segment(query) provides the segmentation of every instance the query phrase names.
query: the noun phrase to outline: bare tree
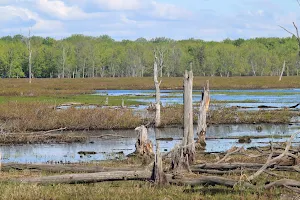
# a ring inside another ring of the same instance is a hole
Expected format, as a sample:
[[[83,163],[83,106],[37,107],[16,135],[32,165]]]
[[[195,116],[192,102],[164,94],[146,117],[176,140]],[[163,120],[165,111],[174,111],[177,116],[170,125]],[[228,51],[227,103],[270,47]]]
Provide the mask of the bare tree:
[[[163,75],[163,69],[165,65],[165,57],[166,59],[167,48],[165,47],[157,47],[155,50],[155,52],[159,55],[156,57],[158,57],[157,61],[159,62],[157,62],[159,69],[160,73],[160,77],[164,76]]]
[[[30,85],[32,81],[31,78],[32,80],[32,56],[31,41],[31,30],[29,29],[28,37],[25,40],[25,41],[29,55],[28,54],[28,59],[29,65],[28,63],[29,71],[29,76],[28,74],[29,80]]]
[[[293,24],[293,25],[295,29],[296,33],[294,33],[291,31],[281,26],[280,27],[290,34],[293,35],[297,40],[299,49],[298,47],[298,60],[300,57],[300,38],[298,28],[295,23],[294,21]],[[300,8],[300,0],[297,0],[297,2]]]

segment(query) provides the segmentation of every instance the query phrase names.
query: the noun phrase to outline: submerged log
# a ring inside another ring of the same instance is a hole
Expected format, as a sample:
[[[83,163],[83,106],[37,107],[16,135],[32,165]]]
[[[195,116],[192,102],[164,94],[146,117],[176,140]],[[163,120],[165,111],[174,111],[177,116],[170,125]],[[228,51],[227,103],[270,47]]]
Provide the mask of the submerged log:
[[[202,98],[200,102],[199,112],[198,116],[198,120],[197,133],[198,137],[197,144],[201,146],[200,147],[206,146],[206,139],[207,121],[206,123],[207,113],[209,108],[210,100],[209,81],[207,81],[203,89],[202,94]]]
[[[147,128],[143,125],[142,125],[138,127],[134,130],[138,131],[138,137],[137,141],[135,145],[136,149],[136,153],[143,156],[152,156],[154,154],[153,149],[153,145],[151,141],[147,139],[149,138],[148,137]]]

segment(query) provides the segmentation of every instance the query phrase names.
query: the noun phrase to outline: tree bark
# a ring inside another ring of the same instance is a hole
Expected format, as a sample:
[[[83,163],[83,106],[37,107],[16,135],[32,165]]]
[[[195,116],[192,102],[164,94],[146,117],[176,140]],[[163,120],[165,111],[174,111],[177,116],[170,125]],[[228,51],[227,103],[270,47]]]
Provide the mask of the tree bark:
[[[202,94],[202,98],[200,102],[199,112],[198,117],[198,122],[197,131],[198,139],[197,144],[199,144],[201,146],[206,146],[206,138],[207,124],[206,120],[210,102],[210,96],[209,85],[209,81],[207,81],[205,86],[204,86]]]

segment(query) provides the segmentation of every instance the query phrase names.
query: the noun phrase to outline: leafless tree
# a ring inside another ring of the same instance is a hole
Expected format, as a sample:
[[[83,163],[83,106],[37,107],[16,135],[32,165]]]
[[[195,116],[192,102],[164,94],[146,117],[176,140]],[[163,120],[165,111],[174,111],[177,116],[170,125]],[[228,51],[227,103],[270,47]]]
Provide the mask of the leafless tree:
[[[32,81],[31,82],[32,74],[32,56],[31,41],[31,30],[29,29],[28,37],[25,40],[25,41],[29,55],[28,54],[28,59],[29,65],[28,63],[29,71],[29,76],[28,74],[29,80],[30,85]]]
[[[282,26],[280,26],[280,27],[290,34],[293,35],[297,40],[299,49],[298,47],[298,59],[300,59],[300,38],[298,28],[296,24],[295,23],[294,21],[293,24],[293,25],[295,29],[296,33],[294,33],[291,31],[287,29]],[[300,8],[300,0],[297,0],[297,2]]]

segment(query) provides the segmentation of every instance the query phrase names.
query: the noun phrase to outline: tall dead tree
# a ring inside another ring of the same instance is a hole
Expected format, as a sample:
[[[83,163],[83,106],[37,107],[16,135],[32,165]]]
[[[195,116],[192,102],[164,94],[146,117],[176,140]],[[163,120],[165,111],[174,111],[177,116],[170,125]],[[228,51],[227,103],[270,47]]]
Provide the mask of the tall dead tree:
[[[28,75],[29,79],[29,83],[31,84],[32,80],[31,81],[32,77],[32,56],[31,41],[31,30],[29,29],[28,37],[25,39],[27,40],[25,40],[28,52],[28,63],[29,71]]]
[[[155,58],[154,65],[154,80],[156,91],[156,95],[155,112],[155,127],[159,127],[161,123],[160,108],[160,86],[161,82],[162,81],[158,82],[158,59],[156,51],[154,53]]]
[[[209,108],[210,100],[209,81],[207,81],[203,89],[202,94],[202,98],[200,102],[200,104],[198,118],[197,132],[198,138],[197,144],[201,145],[202,146],[206,146],[206,142],[205,140],[206,136],[207,124],[206,120],[207,116],[207,112]]]
[[[190,164],[194,162],[195,156],[194,131],[193,133],[193,104],[192,100],[193,80],[193,72],[191,71],[185,71],[184,80],[184,136],[183,140],[184,154],[188,156],[188,159]]]

